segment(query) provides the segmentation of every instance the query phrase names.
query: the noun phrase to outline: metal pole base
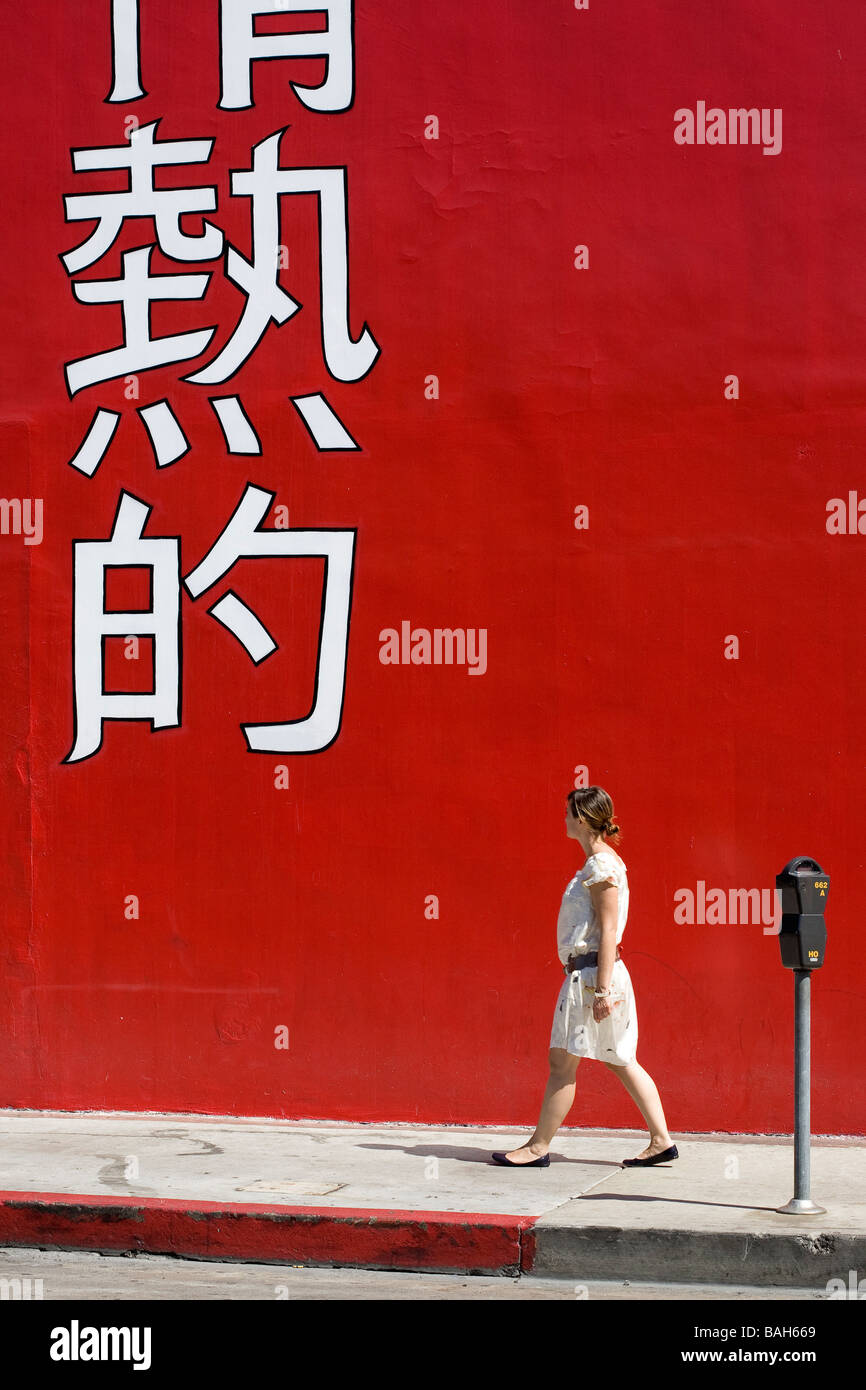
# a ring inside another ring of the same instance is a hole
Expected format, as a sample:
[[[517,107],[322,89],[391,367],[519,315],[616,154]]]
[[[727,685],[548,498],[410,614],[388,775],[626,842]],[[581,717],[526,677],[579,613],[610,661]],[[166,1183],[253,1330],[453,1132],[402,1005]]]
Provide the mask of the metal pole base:
[[[802,1215],[814,1215],[826,1213],[827,1209],[817,1204],[809,1198],[798,1198],[794,1197],[785,1205],[775,1209],[779,1214]]]

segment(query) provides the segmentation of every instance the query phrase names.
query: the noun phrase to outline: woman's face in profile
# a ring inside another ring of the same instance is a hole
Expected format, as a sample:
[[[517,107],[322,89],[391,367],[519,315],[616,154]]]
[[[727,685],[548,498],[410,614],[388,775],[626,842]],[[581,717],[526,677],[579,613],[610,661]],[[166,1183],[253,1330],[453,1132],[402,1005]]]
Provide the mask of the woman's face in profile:
[[[577,827],[579,823],[579,818],[575,815],[573,798],[570,794],[567,799],[566,822],[567,835],[572,838],[578,838],[577,833]]]

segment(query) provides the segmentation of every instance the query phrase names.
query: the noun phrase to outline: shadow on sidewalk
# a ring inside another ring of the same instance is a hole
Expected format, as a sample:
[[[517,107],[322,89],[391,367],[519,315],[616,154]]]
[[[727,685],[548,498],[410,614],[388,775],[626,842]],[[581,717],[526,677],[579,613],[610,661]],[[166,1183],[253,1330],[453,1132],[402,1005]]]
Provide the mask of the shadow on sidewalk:
[[[480,1149],[472,1150],[444,1145],[408,1145],[360,1143],[357,1148],[385,1151],[399,1151],[407,1154],[427,1157],[431,1156],[472,1163],[486,1162],[493,1163],[490,1149]],[[585,1158],[573,1159],[551,1151],[551,1164],[585,1165],[599,1167],[622,1168],[622,1163],[610,1160]],[[663,1168],[668,1165],[655,1165]],[[519,1143],[512,1146],[519,1147]]]
[[[641,1194],[619,1194],[607,1191],[603,1192],[593,1192],[578,1195],[574,1200],[585,1201],[618,1201],[641,1202],[659,1202],[670,1204],[698,1205],[704,1207],[719,1207],[737,1210],[775,1212],[777,1207],[754,1204],[743,1204],[725,1203],[703,1200]]]

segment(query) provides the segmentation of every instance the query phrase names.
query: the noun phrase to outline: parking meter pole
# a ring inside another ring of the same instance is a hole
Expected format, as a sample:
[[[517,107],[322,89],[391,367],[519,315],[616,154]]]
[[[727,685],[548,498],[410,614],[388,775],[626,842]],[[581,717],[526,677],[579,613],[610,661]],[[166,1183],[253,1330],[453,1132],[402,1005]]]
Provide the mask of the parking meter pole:
[[[794,971],[795,1001],[795,1109],[794,1126],[795,1184],[794,1199],[800,1201],[810,1198],[810,977],[809,971]]]
[[[775,1209],[782,1214],[822,1214],[827,1210],[813,1202],[810,1193],[810,970],[794,970],[795,1000],[794,1030],[795,1034],[794,1166],[795,1172],[795,1191],[793,1197],[785,1206]]]

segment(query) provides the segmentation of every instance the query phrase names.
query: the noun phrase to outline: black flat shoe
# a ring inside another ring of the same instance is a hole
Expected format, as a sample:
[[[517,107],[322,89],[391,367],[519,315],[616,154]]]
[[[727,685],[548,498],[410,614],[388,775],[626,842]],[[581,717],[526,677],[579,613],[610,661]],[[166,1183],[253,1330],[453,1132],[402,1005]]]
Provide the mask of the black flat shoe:
[[[496,1162],[506,1166],[521,1167],[549,1166],[550,1162],[550,1158],[549,1153],[544,1155],[537,1159],[524,1163],[516,1163],[508,1158],[504,1151],[497,1151],[492,1154],[493,1160]]]
[[[670,1161],[678,1158],[678,1150],[675,1144],[665,1150],[655,1155],[652,1155],[646,1158],[639,1158],[629,1159],[622,1161],[622,1166],[627,1167],[639,1167],[650,1166]]]

